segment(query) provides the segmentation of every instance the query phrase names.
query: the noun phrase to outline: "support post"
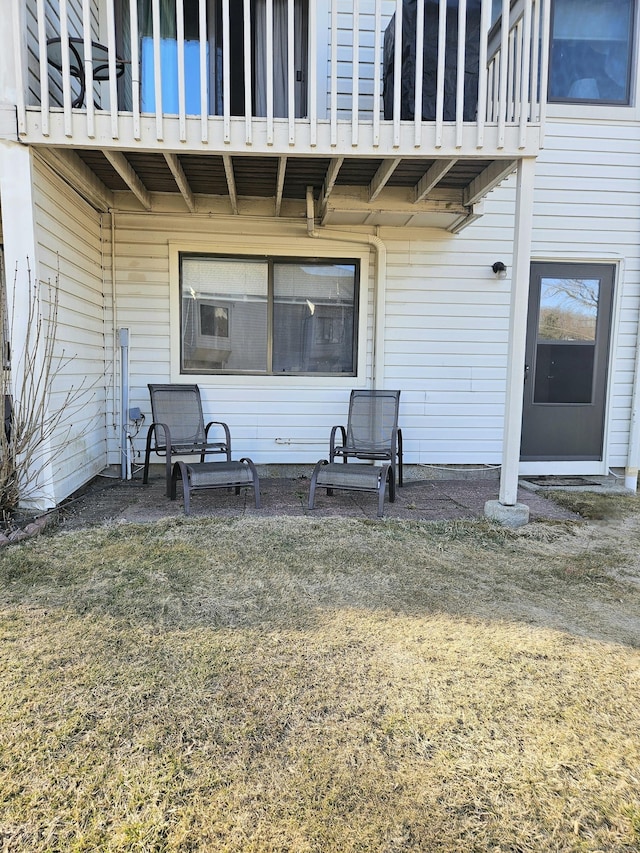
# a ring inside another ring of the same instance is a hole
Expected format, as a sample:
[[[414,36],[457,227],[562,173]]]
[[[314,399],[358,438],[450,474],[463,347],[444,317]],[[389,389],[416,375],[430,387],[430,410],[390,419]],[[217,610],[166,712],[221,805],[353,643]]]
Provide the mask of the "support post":
[[[528,521],[528,508],[517,504],[518,482],[523,402],[526,332],[532,231],[535,159],[525,158],[519,162],[517,170],[517,183],[513,263],[511,286],[510,313],[503,443],[499,498],[498,502],[488,502],[484,513],[507,525],[512,515],[515,527]],[[505,508],[513,508],[505,515]]]

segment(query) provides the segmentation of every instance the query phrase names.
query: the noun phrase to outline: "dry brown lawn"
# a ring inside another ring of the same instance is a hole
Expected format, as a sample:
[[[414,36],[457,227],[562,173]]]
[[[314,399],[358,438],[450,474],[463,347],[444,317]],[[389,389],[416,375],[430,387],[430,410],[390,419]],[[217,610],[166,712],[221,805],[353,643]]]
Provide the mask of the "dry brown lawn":
[[[532,525],[515,534],[483,523],[432,524],[298,519],[178,520],[146,525],[113,525],[66,534],[56,533],[10,548],[0,555],[0,834],[3,851],[39,853],[94,851],[220,851],[224,853],[404,853],[408,851],[584,851],[612,853],[640,850],[640,510],[631,498],[615,520]]]

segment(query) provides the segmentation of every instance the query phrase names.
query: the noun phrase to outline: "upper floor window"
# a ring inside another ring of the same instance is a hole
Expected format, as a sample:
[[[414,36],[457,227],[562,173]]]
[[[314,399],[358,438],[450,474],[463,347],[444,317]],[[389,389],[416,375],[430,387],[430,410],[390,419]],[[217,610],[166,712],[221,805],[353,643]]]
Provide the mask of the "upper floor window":
[[[633,49],[633,28],[636,0],[553,0],[552,11],[548,98],[550,102],[613,104],[629,104],[631,96],[631,73]]]
[[[357,260],[327,260],[254,257],[246,258],[183,254],[180,259],[181,299],[181,373],[224,373],[356,375],[356,360],[359,268]]]

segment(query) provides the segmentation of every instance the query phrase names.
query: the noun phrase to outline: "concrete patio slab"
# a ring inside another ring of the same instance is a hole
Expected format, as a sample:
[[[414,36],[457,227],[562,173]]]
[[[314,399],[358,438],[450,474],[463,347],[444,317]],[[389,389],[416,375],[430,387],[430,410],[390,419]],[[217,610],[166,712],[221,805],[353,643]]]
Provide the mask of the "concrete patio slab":
[[[256,510],[252,495],[244,492],[237,496],[234,490],[201,491],[193,495],[191,517],[238,517],[306,516],[316,518],[336,517],[377,518],[377,499],[375,495],[358,492],[337,492],[328,497],[324,488],[317,488],[315,510],[307,509],[310,481],[309,476],[283,477],[261,477],[260,486],[262,507]],[[75,529],[111,521],[134,522],[152,522],[163,518],[184,516],[181,496],[175,502],[166,497],[164,478],[159,469],[151,475],[149,485],[143,485],[140,477],[124,482],[112,473],[98,477],[60,508],[60,524],[63,529]],[[435,521],[483,518],[485,502],[498,498],[498,479],[465,479],[407,480],[404,487],[396,489],[396,501],[392,504],[386,498],[384,506],[384,518],[426,521]],[[574,519],[579,517],[545,498],[544,493],[521,489],[517,499],[529,507],[531,521]]]

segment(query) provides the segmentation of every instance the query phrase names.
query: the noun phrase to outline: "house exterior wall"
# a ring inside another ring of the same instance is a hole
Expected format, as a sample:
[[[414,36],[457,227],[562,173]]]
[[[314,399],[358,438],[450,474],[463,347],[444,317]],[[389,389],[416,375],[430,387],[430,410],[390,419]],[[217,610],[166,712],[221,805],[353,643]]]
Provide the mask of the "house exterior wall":
[[[105,350],[103,280],[102,229],[99,215],[34,156],[33,170],[35,231],[42,299],[48,300],[48,282],[59,285],[59,303],[54,364],[49,405],[50,412],[65,411],[51,442],[56,502],[61,501],[107,465],[106,423],[106,385],[114,380],[111,365],[106,375],[105,364],[109,354]]]
[[[640,157],[637,120],[617,121],[595,119],[578,121],[553,119],[548,122],[545,148],[537,162],[537,172],[532,255],[533,260],[573,260],[614,263],[618,266],[610,366],[609,397],[605,444],[607,465],[613,467],[626,465],[634,378],[636,370],[640,297]]]
[[[373,331],[373,259],[364,233],[360,243],[309,239],[305,223],[261,221],[243,227],[238,235],[238,218],[198,216],[174,212],[161,215],[118,213],[115,217],[116,328],[130,329],[130,406],[139,406],[150,423],[149,382],[197,381],[201,388],[205,413],[230,425],[235,455],[249,454],[258,463],[312,462],[326,453],[329,430],[345,416],[349,391],[355,382],[363,387],[370,381]],[[245,255],[251,252],[280,256],[291,254],[301,257],[357,257],[361,262],[360,303],[360,377],[355,381],[353,377],[205,376],[179,375],[179,340],[177,256],[179,250]],[[118,442],[110,442],[110,462],[117,462]]]
[[[385,387],[402,388],[401,415],[407,463],[427,465],[499,465],[501,457],[509,316],[510,279],[498,280],[490,269],[496,259],[511,267],[515,202],[515,178],[495,190],[485,202],[485,215],[457,237],[438,230],[381,229],[377,232],[387,248],[384,344],[380,357]],[[618,265],[604,459],[592,469],[626,465],[636,354],[640,290],[638,228],[640,221],[640,153],[634,140],[635,122],[611,123],[552,121],[548,129],[547,146],[537,165],[532,260],[610,262]],[[188,381],[176,368],[177,339],[175,325],[177,276],[171,273],[171,249],[192,248],[194,238],[201,251],[231,251],[228,236],[236,232],[237,219],[190,217],[187,213],[165,217],[118,213],[116,253],[118,324],[131,330],[131,402],[149,415],[147,381]],[[374,318],[374,271],[377,257],[371,252],[367,307],[367,370],[350,381],[307,378],[197,376],[210,413],[231,423],[236,452],[249,453],[259,462],[309,462],[326,454],[329,427],[344,420],[349,387],[371,382]],[[310,241],[302,227],[274,221],[252,225],[247,217],[235,247],[240,254],[269,232],[279,245],[303,256],[313,254],[319,241]],[[110,461],[116,461],[116,444],[111,442]],[[338,236],[336,255],[345,255]],[[548,474],[554,465],[545,463]]]
[[[379,235],[387,249],[385,344],[378,356],[385,387],[402,388],[401,413],[406,461],[411,464],[496,463],[500,462],[509,307],[509,282],[496,280],[490,265],[512,245],[514,192],[507,191],[504,200],[491,203],[496,212],[471,229],[463,239],[440,231],[381,229]],[[335,257],[353,257],[366,247],[366,231],[361,231],[362,247],[340,239],[356,240],[353,230],[331,231],[331,239],[310,240],[303,224],[243,221],[243,236],[237,236],[237,219],[192,217],[187,214],[160,216],[123,213],[116,216],[117,327],[130,328],[130,402],[150,416],[147,382],[198,381],[210,416],[229,422],[236,453],[247,453],[258,463],[312,462],[326,454],[331,426],[344,421],[350,388],[371,384],[375,297],[374,271],[377,258],[371,253],[368,279],[363,282],[361,347],[365,349],[365,369],[355,378],[208,375],[193,377],[179,374],[177,276],[170,259],[179,249],[243,254],[262,250],[261,240],[270,253],[290,252],[303,257],[326,253]],[[117,461],[117,443],[110,444],[110,461]]]

